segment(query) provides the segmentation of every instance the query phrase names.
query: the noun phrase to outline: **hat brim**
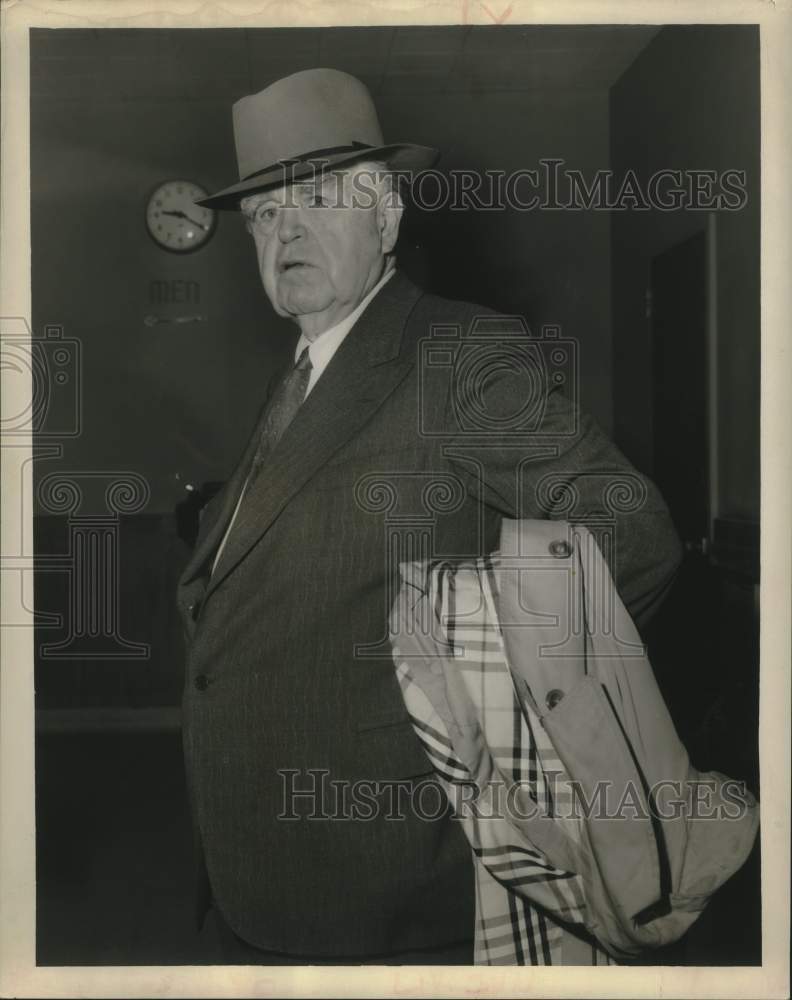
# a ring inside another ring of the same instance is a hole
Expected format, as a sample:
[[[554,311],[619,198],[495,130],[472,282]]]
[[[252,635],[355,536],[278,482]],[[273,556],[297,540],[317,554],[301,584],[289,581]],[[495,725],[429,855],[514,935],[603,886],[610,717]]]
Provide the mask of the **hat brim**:
[[[359,148],[354,151],[330,155],[307,154],[298,161],[285,161],[269,170],[223,189],[204,199],[200,200],[196,204],[216,210],[239,211],[242,198],[315,175],[317,163],[325,170],[368,160],[383,161],[393,170],[418,172],[429,168],[437,162],[439,151],[430,147],[408,144],[392,144],[387,146]]]

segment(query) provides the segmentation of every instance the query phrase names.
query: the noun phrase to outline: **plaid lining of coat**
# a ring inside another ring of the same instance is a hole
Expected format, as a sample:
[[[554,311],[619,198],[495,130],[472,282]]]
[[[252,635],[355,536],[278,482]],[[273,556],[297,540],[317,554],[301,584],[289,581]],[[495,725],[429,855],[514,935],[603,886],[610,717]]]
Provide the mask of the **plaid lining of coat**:
[[[559,870],[529,841],[517,818],[536,808],[563,824],[565,834],[577,844],[581,839],[581,819],[558,807],[572,795],[565,772],[536,713],[517,693],[509,668],[493,598],[499,553],[472,562],[409,564],[415,579],[406,581],[400,593],[400,613],[390,627],[397,676],[411,721],[472,847],[476,905],[474,962],[483,965],[558,965],[570,963],[569,952],[574,950],[573,964],[607,965],[614,960],[587,936],[572,935],[562,924],[581,924],[585,907],[582,880],[575,872]],[[423,688],[428,670],[452,692],[454,715],[475,752],[466,762],[455,750],[447,723],[441,718]],[[497,787],[514,795],[515,810],[498,808]],[[425,602],[421,609],[425,627],[417,627],[413,615],[416,600]],[[471,795],[475,796],[475,808],[470,807]]]

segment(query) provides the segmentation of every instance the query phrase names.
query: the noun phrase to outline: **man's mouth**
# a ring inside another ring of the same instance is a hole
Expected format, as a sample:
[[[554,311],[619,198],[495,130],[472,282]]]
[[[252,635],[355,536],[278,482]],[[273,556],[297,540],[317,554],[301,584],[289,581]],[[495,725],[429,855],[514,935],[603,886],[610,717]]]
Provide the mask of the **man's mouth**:
[[[297,260],[293,261],[287,261],[281,264],[279,269],[281,273],[307,268],[313,266],[304,261]]]

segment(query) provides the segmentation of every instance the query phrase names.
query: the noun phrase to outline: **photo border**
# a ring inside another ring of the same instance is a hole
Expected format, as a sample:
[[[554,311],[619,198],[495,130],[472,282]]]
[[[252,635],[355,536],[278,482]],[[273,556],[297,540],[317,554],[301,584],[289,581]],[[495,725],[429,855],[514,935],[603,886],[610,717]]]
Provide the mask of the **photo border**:
[[[786,98],[792,91],[792,8],[789,0],[736,2],[719,0],[612,0],[608,2],[531,2],[527,0],[440,0],[434,3],[319,0],[310,4],[244,2],[200,3],[177,0],[66,0],[46,2],[8,0],[2,4],[2,186],[0,250],[0,316],[31,319],[30,254],[29,27],[145,28],[290,27],[345,25],[739,23],[760,25],[762,114],[761,359],[761,523],[760,730],[763,966],[759,967],[632,967],[575,968],[401,967],[304,967],[144,966],[39,967],[35,966],[35,848],[33,648],[32,628],[0,629],[0,790],[3,799],[0,814],[0,995],[19,997],[287,996],[292,997],[549,997],[784,997],[789,995],[790,563],[792,532],[790,525],[790,319],[792,312],[791,196],[792,136]],[[32,462],[25,462],[23,480],[11,476],[4,442],[2,494],[2,553],[20,554],[21,538],[32,539],[32,508],[19,520],[22,498],[32,496]],[[12,603],[18,574],[3,573],[3,608]],[[24,437],[13,442],[29,459],[32,443]],[[8,393],[25,393],[18,377],[3,387]]]

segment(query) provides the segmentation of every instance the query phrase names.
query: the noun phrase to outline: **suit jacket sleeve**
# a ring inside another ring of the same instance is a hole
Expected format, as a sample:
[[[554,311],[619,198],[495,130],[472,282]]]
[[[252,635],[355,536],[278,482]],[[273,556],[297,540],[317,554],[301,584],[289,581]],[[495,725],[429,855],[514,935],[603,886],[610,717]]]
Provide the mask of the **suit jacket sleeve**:
[[[591,418],[555,389],[539,388],[529,372],[504,365],[502,375],[494,364],[492,377],[483,380],[478,394],[462,391],[453,381],[446,405],[446,421],[453,434],[447,454],[456,472],[483,502],[509,518],[557,518],[589,525],[596,535],[598,525],[611,535],[611,545],[598,538],[619,592],[634,621],[642,627],[662,602],[681,559],[682,548],[664,500],[653,482],[638,472]],[[500,429],[479,433],[482,412]],[[516,415],[535,414],[529,434],[523,428],[532,421]],[[473,400],[475,413],[465,415],[465,407]]]

